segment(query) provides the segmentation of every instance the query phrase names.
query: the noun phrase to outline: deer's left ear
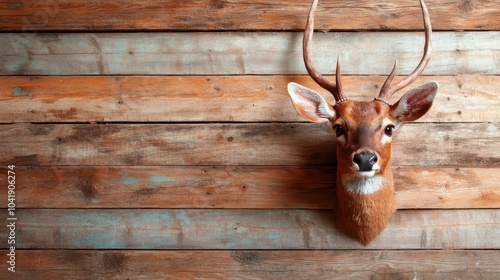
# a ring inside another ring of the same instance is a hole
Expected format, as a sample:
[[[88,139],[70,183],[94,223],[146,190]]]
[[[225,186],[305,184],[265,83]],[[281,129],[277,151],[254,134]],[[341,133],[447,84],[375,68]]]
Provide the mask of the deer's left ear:
[[[431,107],[437,92],[438,86],[438,82],[429,82],[412,90],[411,90],[404,94],[398,102],[391,106],[391,112],[394,117],[400,121],[414,121],[420,118],[428,112]]]

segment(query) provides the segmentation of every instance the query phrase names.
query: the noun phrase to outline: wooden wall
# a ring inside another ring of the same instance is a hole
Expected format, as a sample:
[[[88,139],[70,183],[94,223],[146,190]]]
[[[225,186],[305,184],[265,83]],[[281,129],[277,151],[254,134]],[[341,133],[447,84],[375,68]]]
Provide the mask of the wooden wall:
[[[8,229],[0,226],[1,273],[17,279],[160,279],[226,278],[233,279],[367,279],[500,279],[500,15],[500,0],[427,0],[435,32],[431,62],[417,84],[432,80],[441,83],[434,107],[420,122],[403,125],[395,137],[393,160],[399,209],[382,235],[366,247],[340,233],[334,226],[332,209],[336,160],[332,135],[321,125],[307,123],[296,114],[286,92],[286,83],[295,81],[323,92],[307,77],[301,56],[302,32],[310,2],[294,0],[267,1],[213,0],[185,1],[56,1],[0,1],[0,204],[0,221],[7,223],[7,165],[15,165],[16,193],[16,274],[7,271]],[[319,5],[316,27],[324,32],[315,33],[313,56],[320,71],[331,74],[338,53],[342,62],[345,88],[353,99],[370,100],[378,91],[396,58],[400,63],[400,75],[408,74],[417,64],[423,48],[422,16],[417,0],[377,1],[322,0]]]

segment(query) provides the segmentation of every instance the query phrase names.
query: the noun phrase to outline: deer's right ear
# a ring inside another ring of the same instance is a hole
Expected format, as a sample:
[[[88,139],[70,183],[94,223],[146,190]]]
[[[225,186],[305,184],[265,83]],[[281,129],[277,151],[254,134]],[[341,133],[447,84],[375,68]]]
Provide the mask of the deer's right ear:
[[[292,82],[288,84],[288,92],[291,98],[294,107],[300,115],[309,121],[317,123],[325,122],[334,118],[335,112],[333,108],[321,95],[314,91],[310,89],[300,85]]]

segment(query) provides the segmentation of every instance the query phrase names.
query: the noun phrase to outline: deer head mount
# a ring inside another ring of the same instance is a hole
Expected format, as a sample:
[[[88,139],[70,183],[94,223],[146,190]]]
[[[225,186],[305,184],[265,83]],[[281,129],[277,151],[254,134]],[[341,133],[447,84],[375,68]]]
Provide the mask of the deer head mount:
[[[411,84],[422,73],[429,61],[431,44],[431,26],[429,14],[423,0],[420,3],[423,14],[425,30],[425,40],[424,53],[420,62],[414,71],[399,82],[392,84],[397,68],[397,61],[377,97],[371,102],[349,100],[342,87],[339,62],[337,60],[336,81],[332,82],[318,72],[311,63],[310,46],[314,30],[314,15],[319,0],[314,0],[309,13],[303,41],[303,55],[306,68],[312,79],[323,88],[327,90],[334,96],[336,104],[329,104],[319,93],[295,83],[288,83],[288,91],[297,112],[310,122],[323,122],[333,129],[337,143],[337,161],[336,198],[335,209],[337,226],[366,245],[381,233],[396,209],[394,187],[390,161],[392,135],[400,123],[420,119],[430,108],[438,88],[437,82],[430,82],[409,91],[403,95],[399,101],[392,105],[389,102],[390,97],[396,92]]]

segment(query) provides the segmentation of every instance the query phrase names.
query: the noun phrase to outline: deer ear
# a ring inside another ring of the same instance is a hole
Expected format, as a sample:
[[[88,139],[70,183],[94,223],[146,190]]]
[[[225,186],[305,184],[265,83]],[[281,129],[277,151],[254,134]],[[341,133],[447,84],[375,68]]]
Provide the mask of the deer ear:
[[[298,84],[294,83],[288,83],[288,92],[291,98],[293,104],[298,113],[306,119],[311,122],[319,123],[328,121],[330,119],[334,118],[335,112],[333,108],[321,95],[314,91]]]
[[[429,82],[425,84],[409,91],[403,95],[399,101],[395,104],[391,106],[391,113],[397,120],[402,121],[414,121],[420,118],[428,112],[431,107],[437,92],[438,86],[438,82]]]

